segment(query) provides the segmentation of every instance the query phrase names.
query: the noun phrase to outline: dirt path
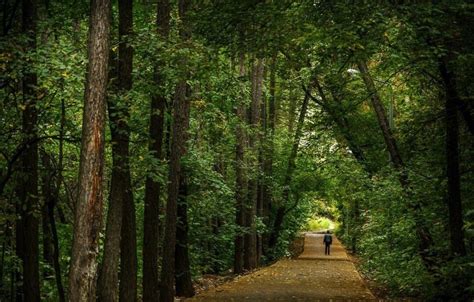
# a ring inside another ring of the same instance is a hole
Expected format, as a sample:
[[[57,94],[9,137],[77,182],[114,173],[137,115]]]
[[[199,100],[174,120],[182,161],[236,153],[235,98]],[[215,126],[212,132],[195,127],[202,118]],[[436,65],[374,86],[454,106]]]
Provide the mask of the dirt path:
[[[281,260],[270,266],[256,271],[250,274],[237,278],[233,281],[202,293],[192,299],[186,301],[305,301],[366,301],[375,299],[360,277],[353,263],[349,261],[345,250],[337,239],[333,235],[334,239],[330,256],[325,256],[321,234],[306,233],[305,238],[304,251],[297,259],[291,260],[287,259]]]

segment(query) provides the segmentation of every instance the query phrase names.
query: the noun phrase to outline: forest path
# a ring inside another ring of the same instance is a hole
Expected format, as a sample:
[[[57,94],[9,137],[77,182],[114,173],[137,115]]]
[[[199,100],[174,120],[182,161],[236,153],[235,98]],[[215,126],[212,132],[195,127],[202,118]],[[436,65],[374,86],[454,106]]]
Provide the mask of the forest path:
[[[324,256],[323,234],[311,233],[306,233],[303,253],[296,259],[287,259],[281,260],[270,266],[258,270],[252,273],[237,278],[233,281],[201,293],[195,297],[185,301],[307,301],[359,301],[376,300],[361,278],[354,265],[349,259],[344,248],[334,235],[330,256]]]

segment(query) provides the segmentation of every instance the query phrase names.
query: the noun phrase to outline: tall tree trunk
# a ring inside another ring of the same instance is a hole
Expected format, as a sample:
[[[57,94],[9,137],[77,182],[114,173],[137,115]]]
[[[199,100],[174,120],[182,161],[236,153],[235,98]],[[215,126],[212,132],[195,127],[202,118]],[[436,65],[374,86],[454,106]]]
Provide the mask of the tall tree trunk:
[[[117,74],[118,83],[114,87],[115,92],[123,96],[124,103],[119,102],[117,97],[109,96],[108,101],[108,107],[111,133],[113,162],[106,231],[103,261],[98,284],[99,288],[98,295],[100,301],[118,301],[120,292],[120,300],[134,301],[133,297],[136,296],[136,273],[137,262],[136,255],[135,210],[132,191],[129,158],[129,150],[130,130],[128,125],[129,115],[129,100],[126,94],[132,87],[132,68],[133,50],[127,42],[133,27],[132,2],[128,0],[119,0],[119,48],[117,68],[111,68],[109,72],[112,78]],[[120,276],[120,289],[119,286],[119,262],[121,263]]]
[[[161,223],[159,218],[161,205],[160,196],[162,188],[159,182],[148,176],[145,185],[144,233],[143,256],[143,301],[151,301],[157,299],[159,292],[159,272],[158,270],[160,229]],[[159,63],[155,68],[155,85],[160,88],[158,93],[152,96],[149,130],[150,139],[149,148],[149,152],[155,160],[161,160],[163,156],[164,121],[166,106],[166,100],[163,88],[161,70],[163,63],[161,61],[161,67]],[[170,7],[169,0],[158,0],[156,23],[158,32],[163,38],[167,38],[169,33]]]
[[[273,197],[271,185],[271,180],[273,176],[274,139],[276,119],[276,60],[277,58],[275,54],[272,59],[270,69],[269,97],[268,102],[268,119],[265,127],[264,164],[263,171],[264,169],[263,200],[262,209],[263,221],[269,230],[270,228],[270,222],[269,220],[270,212],[273,202]],[[262,235],[262,254],[267,255],[269,234],[267,232]]]
[[[163,254],[161,281],[160,301],[165,302],[174,300],[175,290],[174,291],[175,271],[175,255],[176,237],[177,215],[177,207],[179,191],[179,182],[181,171],[181,159],[185,154],[186,150],[185,146],[187,135],[186,133],[188,129],[190,104],[186,93],[187,85],[185,81],[181,80],[178,84],[175,91],[175,97],[173,119],[173,129],[171,145],[172,151],[170,155],[168,190],[168,199],[166,211],[166,219],[164,241],[166,244]]]
[[[37,127],[38,115],[36,107],[37,103],[36,95],[37,75],[32,71],[35,69],[30,66],[28,71],[25,70],[22,81],[23,93],[22,131],[24,138],[26,149],[21,158],[20,172],[23,174],[18,193],[20,203],[16,230],[17,254],[22,262],[22,286],[18,287],[19,291],[17,297],[23,296],[25,301],[40,301],[39,268],[39,224],[36,213],[39,209],[38,190],[38,160]],[[35,0],[24,0],[22,10],[22,31],[28,39],[24,50],[29,53],[36,51],[36,34],[37,12],[37,4]]]
[[[106,222],[103,257],[98,278],[98,301],[119,301],[119,273],[120,251],[121,230],[123,211],[123,200],[122,189],[125,185],[124,182],[122,160],[119,153],[123,153],[124,145],[118,142],[124,137],[123,133],[119,132],[119,121],[125,117],[120,116],[121,112],[119,104],[115,104],[113,93],[117,93],[117,85],[114,84],[107,99],[107,105],[111,135],[112,149],[112,169],[109,194],[108,208]],[[109,83],[114,83],[117,76],[117,61],[115,53],[111,50],[109,58]]]
[[[96,301],[96,281],[99,232],[101,228],[103,205],[103,183],[105,118],[108,74],[110,15],[111,4],[109,0],[91,0],[91,8],[88,49],[89,62],[88,62],[83,119],[81,151],[78,192],[75,207],[74,232],[69,277],[68,301]]]
[[[384,107],[369,71],[365,61],[360,61],[358,65],[362,78],[371,97],[372,106],[374,110],[385,141],[386,146],[389,152],[391,161],[394,167],[400,175],[399,177],[401,185],[404,188],[409,200],[411,199],[407,172],[406,170],[397,146],[396,141],[390,128]],[[417,202],[410,202],[409,205],[412,211],[416,227],[416,231],[419,241],[418,252],[426,268],[431,271],[433,267],[433,262],[429,255],[429,250],[432,244],[432,238],[430,232],[422,215],[421,205]]]
[[[244,208],[246,192],[245,191],[246,183],[244,167],[245,134],[245,131],[243,126],[245,122],[245,109],[243,100],[237,100],[236,113],[237,118],[236,133],[236,158],[235,162],[236,184],[236,190],[235,194],[236,204],[236,225],[240,228],[244,228],[245,224]],[[244,239],[241,229],[238,229],[234,242],[234,273],[238,274],[243,272]],[[245,60],[243,52],[239,59],[239,75],[241,79],[245,76],[244,62]]]
[[[186,81],[188,73],[186,70],[182,70],[184,74],[177,84],[175,91],[173,107],[173,122],[171,144],[171,150],[169,162],[168,193],[168,200],[166,210],[166,218],[164,240],[167,246],[163,251],[161,281],[160,302],[170,302],[174,301],[175,291],[174,285],[175,281],[175,255],[178,199],[181,173],[181,159],[186,153],[186,144],[188,136],[187,132],[189,127],[190,101],[188,94],[188,86]],[[178,7],[179,16],[181,20],[180,37],[183,42],[189,40],[189,33],[187,27],[187,11],[190,4],[190,0],[178,0]],[[183,59],[182,69],[187,68],[186,63],[186,58]]]
[[[191,297],[195,294],[191,278],[190,264],[188,246],[188,228],[189,230],[187,215],[187,203],[186,199],[188,195],[187,178],[185,168],[181,171],[177,211],[177,217],[178,217],[176,233],[175,266],[176,296]]]
[[[466,249],[464,241],[463,220],[461,193],[461,187],[459,163],[459,125],[456,105],[459,103],[459,97],[456,90],[456,85],[454,76],[448,68],[447,58],[441,58],[439,62],[439,69],[445,88],[445,103],[446,125],[446,167],[448,183],[447,194],[447,201],[449,217],[449,225],[451,248],[451,252],[455,255],[466,256]]]
[[[130,137],[130,130],[128,125],[129,115],[129,106],[130,98],[126,96],[127,92],[131,90],[132,86],[133,54],[133,49],[131,45],[131,35],[133,31],[133,0],[119,0],[119,33],[118,82],[120,94],[124,94],[125,104],[123,104],[119,116],[123,118],[115,123],[118,134],[117,141],[120,150],[117,155],[122,162],[120,167],[122,174],[124,186],[121,189],[123,204],[120,247],[120,273],[119,278],[120,282],[119,293],[119,297],[121,301],[128,301],[132,302],[137,300],[137,247],[135,206],[133,196],[133,190],[131,181],[129,145]]]
[[[274,249],[278,242],[278,240],[284,219],[285,216],[291,208],[288,208],[286,205],[289,199],[290,191],[290,187],[292,180],[294,171],[296,167],[296,160],[298,152],[300,140],[303,133],[303,128],[309,102],[311,90],[313,83],[310,88],[306,91],[300,111],[297,123],[297,126],[292,145],[291,153],[289,155],[287,168],[285,174],[282,196],[282,203],[277,209],[274,220],[269,240],[269,248]]]
[[[264,67],[263,64],[263,59],[258,59],[256,66],[253,67],[252,74],[252,99],[249,112],[249,124],[251,133],[249,135],[249,148],[251,152],[249,160],[249,164],[253,173],[249,174],[247,201],[244,209],[245,215],[245,225],[247,229],[247,232],[244,237],[244,269],[250,270],[256,268],[258,263],[257,255],[256,224],[255,218],[257,209],[258,186],[259,172],[258,159],[260,128],[259,130],[260,122],[260,103],[262,98],[263,74]]]

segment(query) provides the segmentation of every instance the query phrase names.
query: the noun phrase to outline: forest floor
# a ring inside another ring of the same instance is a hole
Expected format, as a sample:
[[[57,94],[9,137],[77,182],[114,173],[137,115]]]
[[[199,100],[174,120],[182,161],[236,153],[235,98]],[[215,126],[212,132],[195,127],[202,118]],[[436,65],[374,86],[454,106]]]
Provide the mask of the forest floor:
[[[360,276],[339,240],[333,234],[333,242],[330,256],[324,255],[324,249],[322,241],[322,234],[314,233],[305,233],[304,250],[296,259],[283,259],[269,266],[236,278],[232,281],[203,292],[193,298],[186,301],[269,301],[358,301],[376,300]]]

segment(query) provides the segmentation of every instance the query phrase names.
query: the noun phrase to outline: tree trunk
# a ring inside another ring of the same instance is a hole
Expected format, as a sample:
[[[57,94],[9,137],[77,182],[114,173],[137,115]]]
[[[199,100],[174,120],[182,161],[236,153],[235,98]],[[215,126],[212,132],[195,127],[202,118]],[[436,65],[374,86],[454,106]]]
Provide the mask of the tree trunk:
[[[45,172],[43,176],[42,192],[45,200],[43,223],[47,225],[47,230],[49,233],[49,243],[50,247],[48,248],[50,265],[54,268],[54,273],[60,302],[64,302],[66,300],[62,279],[59,258],[59,240],[57,232],[56,221],[54,214],[54,210],[59,200],[59,190],[58,185],[60,185],[60,181],[62,166],[62,150],[63,128],[63,123],[61,121],[59,157],[56,178],[54,180],[55,172],[52,163],[52,158],[45,152],[43,152],[41,158]],[[64,107],[62,101],[62,117],[64,114]],[[45,232],[43,228],[43,237]]]
[[[365,61],[359,61],[358,66],[360,71],[364,82],[371,97],[372,105],[374,110],[380,127],[392,162],[394,167],[399,170],[402,174],[406,174],[403,170],[404,164],[400,155],[395,138],[394,137],[387,118],[386,114],[385,109],[377,91],[367,67]],[[405,182],[408,180],[405,179],[401,182]],[[402,175],[403,179],[407,176]]]
[[[296,161],[300,140],[303,133],[303,128],[308,106],[311,90],[311,86],[305,94],[298,118],[296,131],[293,140],[291,152],[288,159],[288,163],[285,175],[283,187],[282,198],[282,203],[277,209],[272,229],[269,240],[269,248],[273,249],[276,247],[284,219],[285,215],[286,215],[289,208],[287,208],[286,204],[289,200],[290,191],[290,187],[293,176],[294,171],[296,167]],[[313,86],[314,84],[310,85]]]
[[[243,100],[237,100],[236,113],[237,118],[236,133],[236,158],[235,162],[236,184],[236,190],[235,194],[236,204],[236,225],[240,228],[244,228],[245,224],[244,208],[246,192],[245,191],[246,183],[244,167],[245,134],[245,131],[243,125],[245,121],[245,112]],[[238,274],[243,272],[244,239],[241,229],[238,229],[234,242],[234,273]],[[244,54],[241,54],[239,60],[239,75],[241,79],[245,76],[244,61]]]
[[[22,286],[18,287],[17,297],[23,296],[25,301],[40,301],[39,266],[39,223],[36,213],[39,209],[38,190],[38,160],[37,127],[38,115],[36,107],[37,103],[36,95],[37,75],[32,71],[35,69],[30,66],[30,71],[25,70],[22,81],[23,93],[22,131],[24,138],[26,149],[21,157],[21,163],[20,170],[22,178],[18,192],[19,201],[17,226],[16,230],[17,254],[22,263]],[[25,52],[31,53],[36,51],[36,34],[37,12],[37,4],[35,0],[24,0],[22,10],[23,14],[22,19],[22,31],[28,39],[25,46]]]
[[[126,293],[131,293],[126,297],[133,301],[133,296],[136,291],[136,248],[135,221],[135,211],[133,200],[129,162],[129,150],[130,130],[128,125],[129,115],[129,100],[125,94],[132,88],[132,77],[131,79],[133,50],[127,43],[127,35],[132,34],[132,2],[127,0],[120,0],[119,5],[119,42],[118,65],[109,69],[110,78],[117,75],[118,84],[113,86],[116,93],[123,95],[124,103],[119,102],[117,96],[109,96],[108,101],[108,106],[111,134],[113,162],[106,231],[104,247],[104,254],[101,271],[99,277],[99,288],[98,295],[100,301],[118,301],[120,296],[121,300],[125,293],[119,291],[119,263],[121,263],[120,276],[120,289],[124,288],[122,284],[126,286]],[[124,275],[125,280],[121,280]]]
[[[89,60],[88,64],[83,117],[82,138],[77,200],[75,207],[74,232],[70,266],[68,295],[69,301],[96,301],[96,281],[99,232],[101,228],[103,204],[103,183],[105,118],[108,74],[110,15],[110,0],[91,0],[91,8],[88,49]]]
[[[175,267],[176,295],[183,297],[192,297],[195,293],[191,278],[190,264],[188,248],[188,230],[189,228],[187,220],[187,203],[186,199],[188,194],[186,171],[183,169],[181,173],[180,180],[179,192],[177,210],[178,222],[177,220],[175,259]]]
[[[159,218],[161,205],[160,196],[162,188],[160,182],[154,180],[152,177],[148,176],[145,185],[144,233],[143,254],[143,301],[151,301],[157,299],[159,292],[159,273],[158,262],[160,254],[159,242],[161,222]],[[160,71],[161,66],[158,63],[155,67],[155,85],[160,88],[158,93],[152,96],[149,130],[150,139],[149,148],[149,152],[156,161],[163,159],[163,147],[164,121],[166,106],[166,100],[163,89],[162,77]],[[170,7],[169,0],[159,0],[157,7],[157,14],[156,21],[158,33],[164,38],[167,38],[169,33]]]
[[[98,301],[118,301],[119,285],[119,267],[121,230],[123,211],[123,200],[122,189],[125,185],[124,182],[122,161],[119,155],[123,150],[124,145],[118,142],[124,137],[119,130],[119,121],[125,117],[119,116],[121,112],[119,105],[112,99],[117,97],[112,94],[117,92],[117,84],[111,85],[112,88],[107,99],[107,105],[111,135],[112,149],[112,169],[109,193],[109,201],[106,222],[103,257],[98,278]],[[114,83],[117,76],[117,60],[114,52],[110,50],[109,61],[109,83]]]
[[[448,184],[447,193],[447,201],[449,217],[449,225],[451,248],[452,255],[458,255],[462,256],[466,255],[466,249],[464,241],[463,220],[461,193],[460,173],[459,164],[459,125],[456,107],[459,102],[459,97],[456,90],[456,85],[454,75],[449,71],[446,57],[439,60],[439,69],[445,88],[445,103],[446,125],[446,167]]]
[[[123,186],[121,192],[123,205],[120,246],[120,276],[119,297],[120,301],[128,301],[132,302],[137,300],[137,247],[135,206],[133,196],[133,190],[131,182],[131,176],[129,160],[130,156],[129,152],[130,130],[128,125],[129,115],[129,106],[130,98],[126,96],[127,92],[131,90],[132,86],[133,54],[133,49],[130,43],[130,36],[133,32],[133,0],[119,0],[119,35],[118,86],[120,94],[124,95],[125,102],[120,109],[118,116],[122,120],[114,122],[117,132],[117,156],[121,161],[119,168],[123,182]]]
[[[255,218],[257,209],[258,185],[259,174],[258,159],[258,145],[260,134],[259,125],[260,127],[260,103],[262,98],[263,74],[263,59],[258,59],[256,66],[253,67],[252,74],[252,99],[249,112],[249,124],[251,132],[249,136],[249,148],[251,152],[249,160],[250,161],[249,165],[254,172],[249,175],[247,201],[244,209],[245,217],[245,225],[247,229],[247,232],[244,237],[244,269],[249,270],[256,268],[258,263],[257,255],[256,224]]]
[[[276,97],[275,93],[276,89],[276,55],[274,55],[271,64],[269,89],[268,112],[268,119],[265,128],[264,163],[263,167],[264,173],[262,215],[264,224],[270,229],[270,224],[269,217],[273,202],[273,196],[271,187],[273,174],[274,141],[276,118]],[[269,233],[265,232],[262,236],[262,253],[266,256],[268,249]]]
[[[411,201],[408,177],[406,170],[397,146],[396,141],[390,128],[384,107],[365,62],[366,61],[359,61],[358,66],[363,80],[371,97],[371,102],[384,138],[386,146],[389,152],[391,161],[394,167],[400,174],[399,178],[401,185],[405,190],[405,194],[407,194],[407,199]],[[432,244],[432,238],[429,230],[422,216],[421,205],[417,203],[409,203],[409,206],[412,212],[416,227],[416,231],[419,241],[418,252],[424,263],[426,268],[431,271],[434,263],[429,255],[429,250]]]
[[[175,291],[174,285],[175,281],[175,255],[178,199],[181,173],[181,159],[186,153],[186,144],[188,136],[187,132],[189,127],[190,101],[188,94],[187,76],[188,74],[187,70],[182,70],[184,74],[178,83],[175,89],[173,108],[173,120],[170,157],[169,162],[168,193],[168,200],[166,208],[166,218],[164,240],[167,246],[164,248],[162,262],[160,302],[170,302],[174,301]],[[180,37],[183,42],[188,40],[189,34],[187,27],[187,10],[190,4],[189,0],[179,0],[178,5],[178,10],[181,21],[181,25],[179,29]],[[186,58],[183,59],[182,69],[187,68],[186,63]]]
[[[162,266],[161,283],[160,301],[164,302],[173,301],[175,293],[174,287],[175,275],[175,253],[176,237],[177,215],[177,206],[179,190],[179,182],[181,171],[181,159],[185,154],[186,150],[185,145],[187,136],[187,132],[189,124],[189,115],[190,103],[186,93],[187,85],[185,81],[181,80],[176,87],[173,118],[173,129],[171,145],[172,151],[170,155],[168,190],[168,199],[166,213],[166,219],[164,239],[166,246],[164,250]]]

